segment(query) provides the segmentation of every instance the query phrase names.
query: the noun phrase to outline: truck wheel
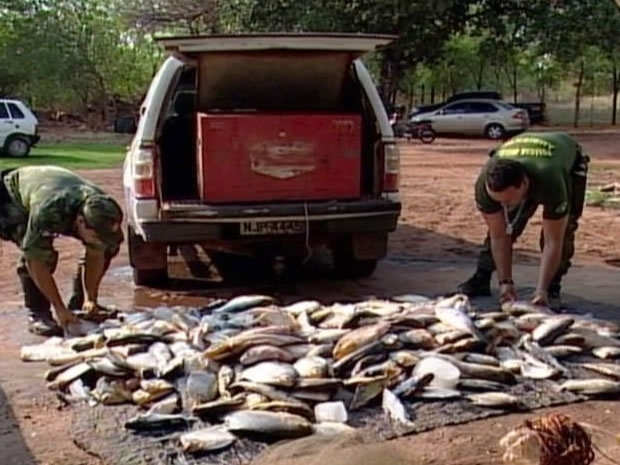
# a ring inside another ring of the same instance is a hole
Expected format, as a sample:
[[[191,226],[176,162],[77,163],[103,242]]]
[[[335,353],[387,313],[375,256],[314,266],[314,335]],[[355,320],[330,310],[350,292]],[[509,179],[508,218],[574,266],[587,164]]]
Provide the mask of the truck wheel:
[[[168,280],[168,273],[167,269],[157,269],[153,270],[147,269],[139,269],[133,268],[133,279],[135,284],[139,286],[151,287],[156,288],[163,287],[167,284]]]
[[[365,259],[363,260],[355,259],[352,254],[348,251],[340,249],[334,249],[332,252],[333,262],[336,273],[339,277],[351,279],[362,278],[368,278],[375,272],[378,261],[375,259]]]
[[[146,268],[141,267],[139,262],[147,261],[153,263],[167,263],[166,247],[159,244],[155,245],[147,244],[137,235],[132,227],[128,225],[127,232],[129,258],[133,271],[133,280],[136,285],[150,287],[164,287],[168,282],[168,267]]]
[[[485,129],[485,135],[490,139],[494,140],[498,140],[503,138],[505,134],[505,130],[504,127],[499,124],[495,123],[493,123],[488,125]]]
[[[22,158],[28,156],[31,147],[30,142],[26,137],[20,136],[10,136],[6,141],[4,147],[4,151],[8,156],[16,158]]]

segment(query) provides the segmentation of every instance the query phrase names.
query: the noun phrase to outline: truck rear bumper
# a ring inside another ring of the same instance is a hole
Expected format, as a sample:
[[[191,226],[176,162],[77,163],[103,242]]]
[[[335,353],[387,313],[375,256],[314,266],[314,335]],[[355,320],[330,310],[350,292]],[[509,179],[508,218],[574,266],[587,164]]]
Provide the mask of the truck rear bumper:
[[[145,242],[174,243],[192,243],[213,240],[265,240],[299,236],[334,235],[342,235],[360,233],[387,233],[395,230],[401,210],[401,202],[383,200],[313,203],[270,204],[241,206],[169,205],[162,210],[162,220],[140,222]]]

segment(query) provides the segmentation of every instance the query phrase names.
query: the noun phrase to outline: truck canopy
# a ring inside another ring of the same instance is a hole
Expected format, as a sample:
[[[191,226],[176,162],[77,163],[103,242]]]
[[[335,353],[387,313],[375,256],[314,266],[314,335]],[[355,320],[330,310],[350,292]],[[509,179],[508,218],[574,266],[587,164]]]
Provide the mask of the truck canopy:
[[[355,90],[350,85],[352,61],[364,54],[392,42],[396,36],[351,34],[249,34],[245,35],[218,35],[158,38],[158,42],[168,51],[182,60],[191,62],[197,69],[197,107],[199,111],[268,111],[342,111],[350,107],[349,101],[359,101],[358,97],[350,93]]]
[[[399,37],[393,35],[375,34],[279,33],[265,34],[214,35],[194,36],[162,36],[154,38],[168,52],[190,56],[201,53],[228,52],[242,52],[264,50],[293,50],[336,51],[354,53],[359,55],[389,44]]]

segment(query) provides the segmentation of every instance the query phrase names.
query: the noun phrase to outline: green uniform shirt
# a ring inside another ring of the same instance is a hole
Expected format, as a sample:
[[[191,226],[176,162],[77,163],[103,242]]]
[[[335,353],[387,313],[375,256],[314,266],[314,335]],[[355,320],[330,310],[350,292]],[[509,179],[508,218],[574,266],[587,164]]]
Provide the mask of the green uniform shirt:
[[[572,200],[573,184],[571,174],[581,148],[569,134],[548,132],[550,133],[524,133],[514,137],[499,147],[493,157],[508,158],[518,161],[523,167],[530,181],[528,196],[533,203],[543,206],[543,219],[559,219],[564,217],[569,211]],[[478,209],[483,213],[491,214],[501,211],[502,207],[500,203],[493,200],[488,194],[486,187],[485,165],[478,177],[475,188],[475,196]]]
[[[6,187],[14,203],[9,208],[14,223],[18,224],[14,238],[26,258],[38,260],[48,263],[54,260],[56,254],[52,246],[52,240],[55,236],[62,235],[78,238],[74,230],[74,222],[82,204],[89,195],[98,194],[106,195],[100,188],[68,170],[57,166],[27,166],[11,171],[4,179]],[[86,244],[86,246],[106,250],[114,246],[110,244],[102,247]],[[116,247],[120,246],[123,236],[119,228],[118,243]]]

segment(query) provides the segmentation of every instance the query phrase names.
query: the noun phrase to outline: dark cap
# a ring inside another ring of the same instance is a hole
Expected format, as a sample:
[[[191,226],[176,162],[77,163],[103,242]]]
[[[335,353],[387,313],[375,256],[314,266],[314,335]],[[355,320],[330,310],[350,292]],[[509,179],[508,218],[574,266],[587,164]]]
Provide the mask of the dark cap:
[[[88,225],[96,231],[98,236],[108,247],[115,248],[119,245],[123,238],[121,226],[123,215],[121,208],[115,200],[109,196],[96,194],[89,196],[84,203],[82,207],[82,213]]]

